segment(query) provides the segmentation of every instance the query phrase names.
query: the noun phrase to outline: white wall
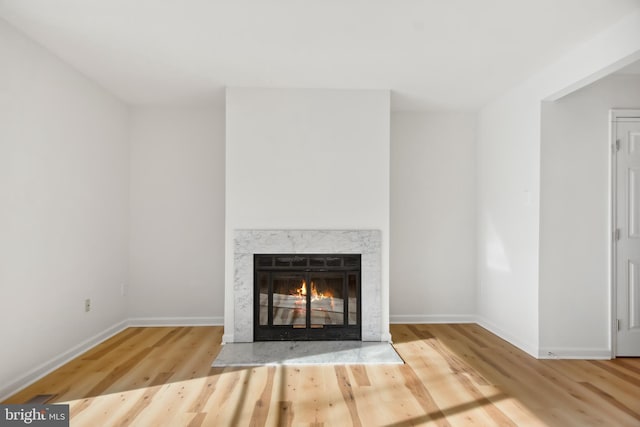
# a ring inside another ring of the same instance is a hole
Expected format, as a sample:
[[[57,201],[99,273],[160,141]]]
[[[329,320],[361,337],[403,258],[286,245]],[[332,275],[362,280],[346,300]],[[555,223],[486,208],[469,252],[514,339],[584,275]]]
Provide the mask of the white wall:
[[[640,76],[610,76],[555,102],[544,103],[542,111],[541,181],[540,292],[540,353],[552,352],[559,356],[608,357],[611,351],[610,322],[609,312],[610,308],[610,171],[609,120],[608,113],[611,108],[640,108]]]
[[[115,327],[125,319],[126,304],[120,288],[127,275],[128,168],[127,109],[123,104],[0,20],[0,228],[0,335],[2,339],[0,358],[0,397],[33,379],[64,359],[64,354],[82,343]],[[84,298],[92,299],[91,312],[84,312]]]
[[[0,394],[44,370],[47,362],[63,360],[64,354],[113,330],[126,316],[126,299],[132,316],[171,319],[201,317],[207,323],[222,316],[222,288],[224,160],[224,118],[217,109],[137,109],[132,117],[131,148],[129,152],[127,107],[0,20],[0,262],[0,330],[4,341],[21,344],[3,346],[0,367]],[[570,281],[564,289],[555,286],[569,271],[556,266],[556,243],[571,249],[566,236],[554,234],[568,220],[559,216],[569,204],[561,197],[573,185],[570,180],[555,189],[565,148],[543,139],[541,161],[540,100],[555,99],[640,57],[640,15],[638,11],[583,45],[481,110],[477,126],[477,307],[483,324],[533,354],[542,348],[570,345],[576,348],[601,349],[603,344],[601,286],[594,286],[588,300],[596,316],[588,318],[586,308],[567,319],[567,302],[578,281]],[[282,163],[287,173],[269,175],[274,179],[266,182],[260,169],[262,157],[248,157],[251,174],[241,167],[232,186],[258,197],[264,194],[260,186],[272,188],[282,184],[299,188],[306,174],[320,191],[337,190],[334,210],[303,210],[294,202],[261,212],[256,222],[240,190],[241,199],[232,198],[231,212],[240,220],[229,227],[380,228],[384,239],[384,278],[389,271],[389,142],[377,138],[389,132],[387,91],[322,91],[331,103],[318,115],[289,110],[285,118],[294,124],[291,134],[268,133],[286,100],[270,100],[257,105],[266,118],[254,111],[259,128],[245,129],[288,151],[281,161],[313,153],[316,160],[302,169],[299,163]],[[431,136],[442,137],[451,117],[431,117],[425,128],[412,117],[396,115],[394,156],[405,156],[416,167],[412,153],[429,155],[414,143],[410,128],[430,142]],[[393,296],[393,313],[424,315],[445,313],[428,304],[437,292],[463,293],[465,268],[456,272],[455,286],[443,288],[432,286],[445,275],[442,268],[423,271],[427,309]],[[420,205],[398,189],[394,197],[394,224],[400,228],[417,215],[399,209],[405,201],[425,211],[429,200]],[[582,254],[593,262],[594,277],[603,277],[600,244]],[[602,241],[602,211],[593,211],[584,220],[597,228],[592,241]],[[595,195],[577,194],[578,207],[591,206],[603,198],[601,182]],[[336,170],[347,170],[356,190],[331,178]],[[355,144],[341,144],[332,130],[353,132]],[[397,250],[416,246],[398,227]],[[602,177],[602,165],[594,150],[585,155]],[[422,178],[440,176],[439,164],[419,172]],[[573,333],[579,321],[593,326],[593,334]],[[330,153],[347,154],[350,164],[336,163]],[[441,200],[448,196],[432,188],[425,197]],[[393,185],[412,178],[399,169]],[[402,281],[420,281],[420,277],[399,277],[399,289],[408,288]],[[312,145],[295,145],[301,135],[311,137]],[[83,312],[84,298],[92,298],[92,312]],[[367,94],[374,100],[349,99],[354,93]],[[459,310],[467,300],[448,306],[447,313]],[[388,283],[384,283],[383,304],[389,304]],[[559,322],[569,320],[567,328],[554,329]],[[127,297],[121,295],[122,284],[129,284]],[[130,279],[127,273],[130,248],[132,261]],[[345,113],[364,112],[345,121]],[[462,199],[443,202],[462,207]],[[129,178],[131,169],[131,213],[129,209]],[[227,300],[226,318],[234,319]],[[541,165],[543,198],[539,203]],[[308,132],[321,124],[325,132]],[[375,132],[371,138],[361,132]]]
[[[382,231],[382,270],[383,337],[388,335],[389,239],[389,115],[389,92],[380,90],[268,89],[234,89],[227,90],[226,193],[226,274],[225,325],[227,332],[233,329],[233,229],[377,229]]]
[[[475,114],[455,113],[419,113],[399,112],[391,115],[391,195],[390,310],[392,322],[472,321],[476,310],[475,231],[475,179],[476,175]]]
[[[477,248],[478,312],[481,324],[532,354],[537,346],[538,303],[537,299],[538,237],[539,110],[535,101],[529,94],[517,92],[511,96],[506,97],[480,112],[478,127],[478,145],[477,220],[478,244]]]
[[[578,47],[525,82],[483,108],[478,116],[478,251],[477,267],[478,283],[478,313],[481,324],[537,357],[539,348],[539,306],[538,302],[539,242],[540,225],[539,217],[541,100],[552,99],[584,86],[640,57],[640,10]]]
[[[216,108],[139,108],[133,109],[131,119],[131,196],[130,247],[129,316],[147,323],[221,323],[223,315],[224,267],[224,111]]]

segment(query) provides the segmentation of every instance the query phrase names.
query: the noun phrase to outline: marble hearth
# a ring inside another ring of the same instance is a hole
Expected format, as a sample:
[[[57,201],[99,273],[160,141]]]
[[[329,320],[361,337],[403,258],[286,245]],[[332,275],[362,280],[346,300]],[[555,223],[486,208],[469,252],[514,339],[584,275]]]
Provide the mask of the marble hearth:
[[[361,254],[362,324],[362,341],[382,341],[382,319],[381,232],[377,230],[234,230],[234,283],[233,290],[234,312],[233,342],[253,342],[253,254],[333,253],[338,254]]]

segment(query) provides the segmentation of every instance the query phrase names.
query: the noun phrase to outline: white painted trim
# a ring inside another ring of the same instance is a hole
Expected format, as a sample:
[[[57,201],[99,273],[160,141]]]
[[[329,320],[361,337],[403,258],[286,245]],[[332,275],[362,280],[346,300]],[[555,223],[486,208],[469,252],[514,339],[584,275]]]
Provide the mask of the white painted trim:
[[[524,342],[515,337],[510,334],[505,332],[489,321],[483,317],[479,316],[477,319],[476,323],[480,326],[508,342],[508,343],[517,347],[530,355],[535,358],[538,358],[538,350],[537,345],[532,345]]]
[[[617,242],[613,237],[613,232],[617,227],[617,213],[618,207],[616,202],[617,198],[617,153],[613,153],[609,149],[610,163],[610,183],[609,187],[611,192],[609,196],[610,210],[610,217],[609,221],[610,225],[609,235],[610,243],[609,248],[610,252],[609,299],[609,316],[610,340],[611,346],[608,359],[616,358],[618,331],[617,325],[618,291],[618,282],[617,263],[618,259]],[[616,123],[621,122],[632,121],[637,122],[640,118],[640,109],[618,109],[614,108],[609,111],[609,147],[618,139]]]
[[[615,358],[617,345],[617,323],[615,319],[617,318],[617,248],[616,241],[613,236],[613,232],[617,227],[617,205],[616,201],[617,187],[617,153],[613,153],[610,149],[609,160],[610,169],[609,182],[609,188],[610,192],[609,197],[609,248],[609,281],[608,285],[609,291],[609,330],[611,347],[610,352],[610,358]],[[616,134],[617,130],[616,121],[618,117],[618,111],[614,110],[610,110],[609,115],[609,145],[611,148],[617,138]]]
[[[222,339],[222,343],[223,345],[229,343],[234,343],[234,335],[232,334],[223,334]]]
[[[133,318],[128,319],[128,326],[135,327],[149,327],[158,326],[162,327],[177,326],[223,326],[224,320],[223,316],[215,316],[213,317],[155,317]]]
[[[390,324],[432,324],[455,323],[476,323],[476,316],[472,315],[423,315],[420,314],[416,315],[390,315]]]
[[[615,122],[622,121],[637,121],[640,117],[640,109],[610,109],[610,117],[611,121]]]
[[[611,360],[611,349],[585,348],[540,348],[539,350],[538,359],[568,359],[591,360]]]
[[[61,354],[35,368],[5,385],[0,388],[0,401],[2,401],[33,383],[99,344],[124,330],[128,327],[128,322],[124,320],[89,338]]]

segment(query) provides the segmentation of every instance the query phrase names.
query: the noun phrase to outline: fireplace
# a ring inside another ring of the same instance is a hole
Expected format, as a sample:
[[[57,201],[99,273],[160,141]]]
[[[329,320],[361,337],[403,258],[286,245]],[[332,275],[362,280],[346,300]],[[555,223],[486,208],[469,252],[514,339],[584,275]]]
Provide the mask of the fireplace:
[[[260,315],[255,310],[255,276],[254,259],[257,254],[290,254],[307,257],[311,254],[328,254],[345,255],[360,254],[360,259],[358,320],[360,327],[362,341],[389,341],[388,324],[385,320],[382,301],[383,294],[382,267],[382,238],[380,230],[343,230],[252,229],[248,230],[234,230],[232,242],[233,246],[233,257],[226,271],[233,283],[227,291],[229,309],[225,317],[225,333],[222,340],[226,343],[254,342],[254,335],[255,318]],[[327,326],[322,329],[332,329]]]
[[[361,254],[254,254],[254,341],[283,340],[361,340]]]

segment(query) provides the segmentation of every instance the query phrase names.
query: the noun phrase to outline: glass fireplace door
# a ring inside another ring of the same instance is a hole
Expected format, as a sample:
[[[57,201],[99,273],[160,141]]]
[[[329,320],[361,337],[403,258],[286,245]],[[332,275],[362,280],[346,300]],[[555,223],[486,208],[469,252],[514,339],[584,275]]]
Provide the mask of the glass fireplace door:
[[[257,255],[255,272],[254,337],[255,341],[266,340],[283,340],[360,339],[360,288],[359,256],[317,256]],[[358,261],[354,266],[349,263],[353,257]]]
[[[310,288],[311,292],[308,296],[310,305],[310,328],[321,328],[327,325],[343,325],[345,322],[345,301],[344,297],[345,277],[345,273],[310,273]]]
[[[287,325],[305,328],[307,325],[307,305],[305,293],[306,283],[304,275],[292,273],[272,273],[272,284],[273,288],[272,295],[273,301],[271,313],[273,325]]]

